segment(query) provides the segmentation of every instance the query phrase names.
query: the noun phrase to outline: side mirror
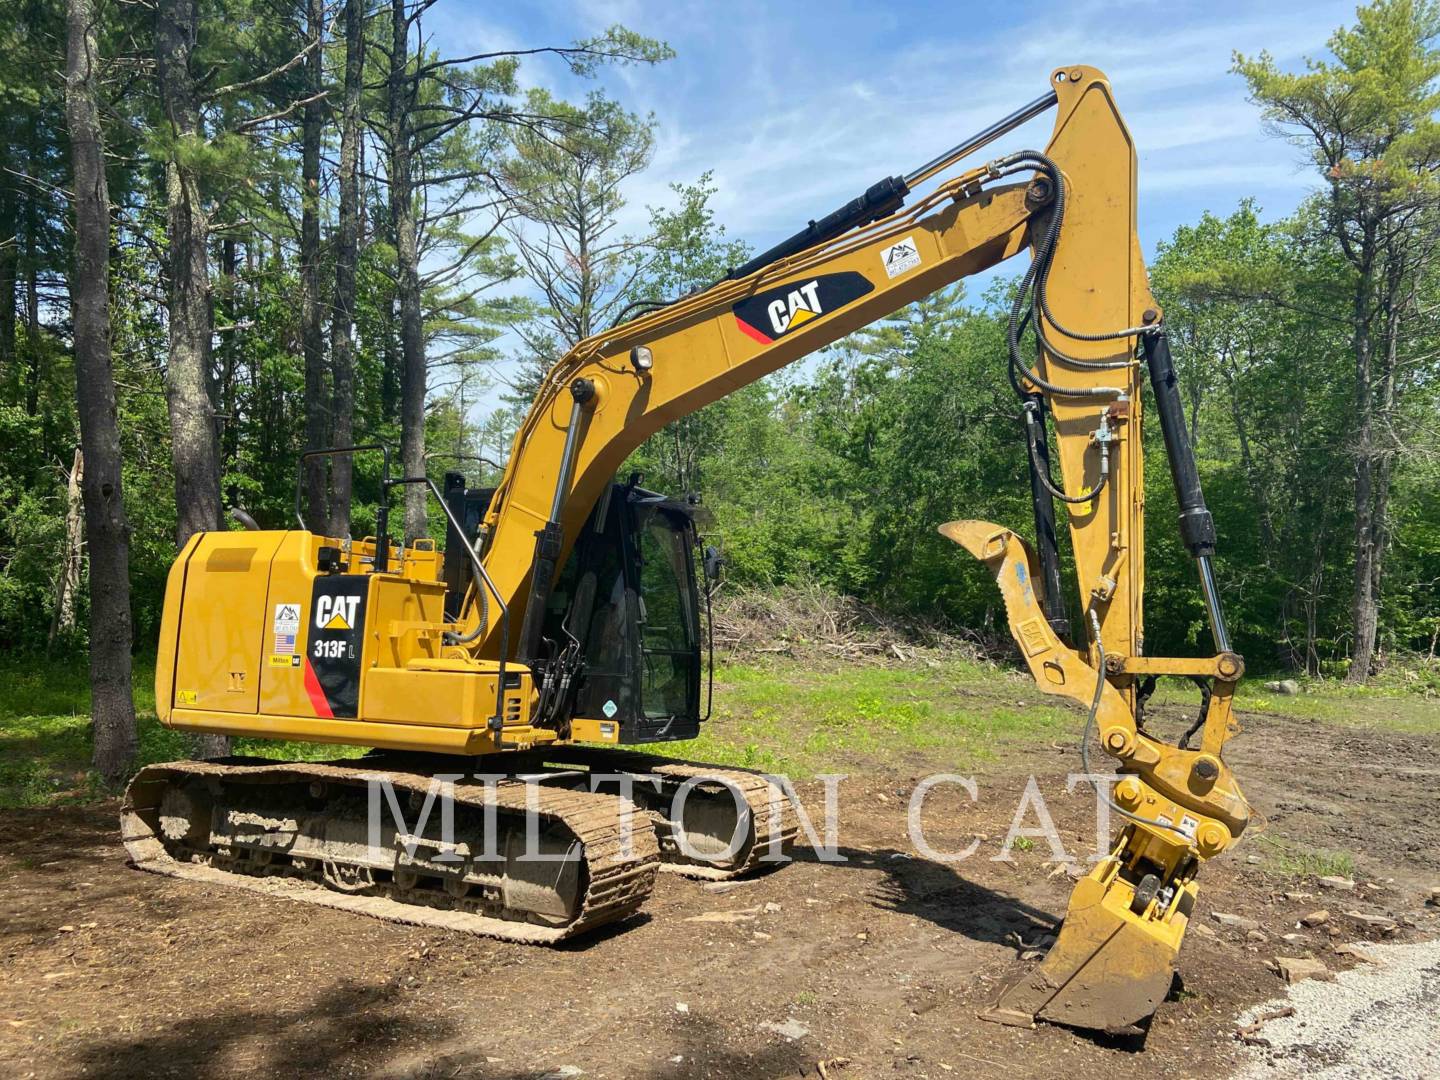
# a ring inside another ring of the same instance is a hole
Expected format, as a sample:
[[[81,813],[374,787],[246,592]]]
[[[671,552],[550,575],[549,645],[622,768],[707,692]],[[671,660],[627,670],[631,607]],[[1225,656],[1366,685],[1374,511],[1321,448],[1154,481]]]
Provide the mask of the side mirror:
[[[703,557],[703,572],[706,579],[713,583],[719,581],[724,562],[724,558],[719,549],[712,545],[708,545],[704,548]]]

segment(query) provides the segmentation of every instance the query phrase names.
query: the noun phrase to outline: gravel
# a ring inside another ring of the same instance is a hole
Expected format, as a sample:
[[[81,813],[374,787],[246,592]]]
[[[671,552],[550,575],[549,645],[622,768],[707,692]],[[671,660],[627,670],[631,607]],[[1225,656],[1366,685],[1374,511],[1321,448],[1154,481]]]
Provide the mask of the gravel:
[[[1302,1077],[1306,1080],[1369,1080],[1373,1078],[1415,1078],[1436,1076],[1436,1048],[1440,1046],[1440,1012],[1434,1004],[1440,997],[1440,940],[1416,944],[1363,946],[1375,961],[1338,974],[1333,982],[1307,981],[1293,986],[1286,997],[1257,1006],[1238,1020],[1241,1027],[1286,1004],[1294,1008],[1294,1015],[1269,1021],[1255,1034],[1271,1045],[1253,1050],[1253,1059],[1236,1073],[1236,1080],[1285,1080]]]

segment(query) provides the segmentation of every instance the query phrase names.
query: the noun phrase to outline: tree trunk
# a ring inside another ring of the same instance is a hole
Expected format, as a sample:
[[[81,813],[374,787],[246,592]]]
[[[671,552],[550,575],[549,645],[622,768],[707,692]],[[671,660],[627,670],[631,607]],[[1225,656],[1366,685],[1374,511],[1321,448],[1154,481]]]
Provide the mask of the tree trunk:
[[[302,217],[300,242],[301,304],[301,332],[305,374],[304,412],[307,449],[314,450],[329,444],[329,414],[320,293],[320,235],[319,202],[322,128],[325,110],[321,101],[315,99],[304,106],[302,129]],[[320,457],[307,460],[305,473],[307,508],[306,522],[312,530],[325,530],[328,520],[326,461]],[[306,97],[313,97],[323,90],[323,50],[317,43],[307,58]],[[308,28],[311,41],[318,43],[324,32],[325,0],[308,0]]]
[[[65,542],[56,587],[55,608],[47,643],[53,648],[61,632],[72,630],[75,623],[75,596],[81,581],[84,553],[84,532],[83,503],[81,491],[84,467],[84,452],[77,447],[67,485],[67,507],[65,521]]]
[[[241,343],[237,338],[237,331],[231,331],[218,335],[220,383],[216,397],[219,403],[223,420],[219,433],[222,475],[234,465],[238,458],[240,426],[237,415],[239,395],[237,381]],[[237,281],[238,261],[235,238],[226,235],[220,246],[220,287],[218,301],[221,320],[225,326],[233,326],[239,306],[237,302]]]
[[[360,116],[365,50],[365,0],[347,0],[345,10],[346,67],[342,110],[339,185],[338,230],[336,240],[336,281],[331,338],[333,391],[332,414],[335,445],[351,445],[354,440],[354,347],[352,338],[356,295],[356,268],[359,232],[359,172]],[[343,454],[331,463],[330,535],[343,538],[349,536],[354,462]]]
[[[397,287],[400,309],[401,381],[401,463],[404,476],[425,475],[425,414],[427,375],[418,266],[418,240],[412,181],[411,80],[408,74],[408,23],[405,0],[392,0],[391,68],[388,81],[389,161],[390,204],[397,259]],[[404,531],[407,541],[427,534],[426,489],[421,485],[405,485]]]
[[[1372,362],[1371,291],[1373,287],[1373,261],[1367,258],[1358,271],[1353,304],[1353,346],[1356,368],[1353,405],[1355,425],[1352,450],[1355,471],[1354,518],[1355,553],[1351,611],[1352,625],[1351,663],[1344,680],[1351,685],[1368,681],[1373,660],[1378,621],[1378,602],[1374,591],[1375,555],[1373,519],[1374,499],[1374,404]]]
[[[1372,644],[1372,669],[1380,652],[1379,631],[1379,610],[1382,597],[1383,570],[1390,539],[1389,504],[1393,469],[1398,448],[1393,445],[1393,414],[1396,398],[1399,344],[1402,339],[1404,310],[1410,301],[1404,294],[1407,274],[1404,259],[1392,253],[1386,275],[1384,305],[1384,337],[1376,388],[1375,407],[1377,420],[1385,434],[1386,445],[1375,447],[1372,470],[1370,593],[1376,627]]]
[[[0,172],[0,377],[8,376],[16,355],[16,309],[18,278],[18,255],[14,240],[18,226],[18,191],[15,178],[7,172]],[[14,129],[6,117],[0,132],[0,171],[18,165],[13,159],[14,148],[11,138]]]
[[[166,385],[176,489],[177,545],[181,546],[196,532],[221,527],[220,475],[214,411],[209,385],[213,329],[213,312],[207,248],[209,224],[196,177],[177,146],[166,165],[166,187],[169,254],[169,345]],[[159,0],[157,36],[160,91],[171,138],[178,143],[197,143],[203,138],[196,86],[190,66],[196,31],[196,0]]]
[[[97,98],[98,56],[94,0],[67,0],[66,102],[74,173],[75,266],[71,286],[73,308],[76,396],[84,463],[83,499],[90,560],[90,667],[94,766],[107,781],[118,781],[126,775],[137,749],[136,721],[131,688],[131,613],[129,571],[129,527],[123,503],[121,458],[115,391],[111,362],[108,283],[109,207]]]
[[[171,139],[177,144],[166,164],[169,290],[168,299],[169,345],[166,378],[166,393],[171,432],[177,519],[177,546],[182,547],[194,533],[222,528],[218,443],[211,387],[211,360],[214,322],[208,256],[209,223],[194,170],[185,163],[179,144],[203,141],[198,94],[190,64],[197,32],[196,0],[159,0],[157,8],[157,47],[160,93]],[[229,741],[226,736],[202,735],[192,741],[198,757],[217,757],[228,753]]]
[[[38,201],[33,191],[24,197],[23,260],[26,284],[26,353],[25,404],[27,416],[35,417],[38,413],[39,391],[41,379],[42,353],[38,275],[40,218]],[[28,153],[25,167],[30,176],[38,176],[43,172],[38,159],[37,144],[40,137],[35,120],[31,119],[28,142]]]

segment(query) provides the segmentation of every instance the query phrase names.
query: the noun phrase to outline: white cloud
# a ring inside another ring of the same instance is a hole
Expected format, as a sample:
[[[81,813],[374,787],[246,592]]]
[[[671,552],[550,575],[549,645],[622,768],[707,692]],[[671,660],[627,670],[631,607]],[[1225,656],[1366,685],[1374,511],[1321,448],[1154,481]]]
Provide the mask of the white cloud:
[[[713,207],[730,234],[765,247],[884,176],[905,172],[1044,91],[1049,73],[1060,62],[1087,62],[1107,71],[1141,156],[1141,234],[1152,243],[1209,207],[1226,211],[1246,195],[1264,193],[1267,205],[1282,213],[1301,200],[1312,184],[1289,147],[1263,135],[1239,78],[1228,74],[1233,50],[1271,52],[1283,65],[1322,51],[1331,29],[1353,19],[1352,0],[1255,4],[1234,0],[1089,0],[991,9],[939,0],[930,3],[777,5],[761,0],[708,3],[701,0],[555,0],[495,9],[483,21],[464,0],[441,0],[449,21],[443,47],[464,51],[471,33],[496,41],[546,44],[595,32],[617,22],[671,42],[679,56],[666,64],[601,74],[601,84],[636,112],[653,112],[659,124],[654,164],[628,184],[624,228],[639,232],[648,220],[647,206],[669,201],[668,185],[712,171],[718,188]],[[1050,122],[1043,117],[990,151],[1044,145]]]

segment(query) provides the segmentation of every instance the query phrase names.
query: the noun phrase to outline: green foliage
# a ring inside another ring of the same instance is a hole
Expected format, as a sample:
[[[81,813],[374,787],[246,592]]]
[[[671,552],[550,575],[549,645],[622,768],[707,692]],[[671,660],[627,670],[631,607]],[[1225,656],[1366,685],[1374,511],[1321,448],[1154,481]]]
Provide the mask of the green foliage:
[[[1431,0],[1379,0],[1331,39],[1329,56],[1288,74],[1266,55],[1234,61],[1268,122],[1303,144],[1326,190],[1286,221],[1269,221],[1251,201],[1182,227],[1158,247],[1152,274],[1180,366],[1186,413],[1221,542],[1217,566],[1234,635],[1253,668],[1342,675],[1350,647],[1354,463],[1353,244],[1363,221],[1385,221],[1388,257],[1404,254],[1404,302],[1389,401],[1381,412],[1390,501],[1381,615],[1384,651],[1433,655],[1440,630],[1440,378],[1440,260],[1412,258],[1433,237],[1440,156],[1440,8]],[[660,304],[708,286],[749,253],[714,217],[715,177],[676,184],[635,236],[619,227],[627,180],[650,165],[656,122],[599,93],[566,101],[529,63],[557,62],[582,77],[605,65],[655,64],[673,55],[666,45],[616,26],[532,60],[510,55],[461,64],[429,50],[409,58],[430,398],[426,424],[432,477],[457,466],[477,484],[494,481],[514,431],[541,375],[578,339],[605,328],[633,303]],[[1004,285],[978,299],[956,286],[924,299],[796,368],[745,387],[654,435],[622,466],[661,490],[703,494],[735,581],[750,584],[818,583],[894,612],[931,616],[996,640],[1006,636],[997,593],[986,572],[934,531],[951,518],[986,518],[1029,532],[1031,513],[1015,400],[1004,376]],[[112,334],[129,519],[136,642],[154,642],[176,520],[166,401],[165,162],[178,161],[194,174],[213,228],[211,285],[217,328],[212,376],[226,498],[272,528],[289,527],[306,411],[300,316],[298,99],[307,90],[303,65],[285,66],[307,39],[303,9],[238,0],[204,0],[193,65],[205,98],[204,135],[177,135],[162,116],[153,82],[154,12],[141,4],[104,7],[101,32],[113,201]],[[17,322],[0,343],[0,649],[34,655],[47,643],[64,532],[65,478],[77,439],[65,280],[69,268],[68,159],[58,82],[61,8],[25,0],[0,12],[0,42],[11,62],[0,77],[0,163],[37,180],[0,187],[1,280]],[[363,108],[368,134],[355,318],[355,441],[399,445],[400,354],[391,214],[384,173],[389,18],[372,18]],[[1189,559],[1177,540],[1172,488],[1155,424],[1147,430],[1147,652],[1206,649],[1207,630]],[[477,416],[492,363],[509,349],[527,363],[504,409]],[[375,530],[379,457],[357,459],[353,532]],[[321,182],[321,282],[334,282],[335,185]],[[328,104],[337,104],[345,49],[330,36],[325,49]],[[929,730],[941,706],[887,712],[894,723]],[[771,730],[759,725],[734,753],[759,765]],[[1414,689],[1440,691],[1433,664],[1413,666]],[[879,693],[842,704],[867,716],[894,699]],[[339,137],[327,114],[328,169]]]
[[[1334,60],[1310,59],[1301,73],[1281,72],[1268,52],[1251,59],[1236,53],[1234,67],[1246,80],[1267,121],[1306,150],[1333,185],[1339,203],[1397,205],[1436,195],[1440,182],[1435,170],[1440,154],[1440,5],[1431,0],[1381,0],[1356,9],[1356,26],[1339,28],[1327,42]],[[1339,211],[1353,217],[1358,209],[1353,205]]]
[[[1356,862],[1353,854],[1300,846],[1273,835],[1262,833],[1255,839],[1266,852],[1268,859],[1273,868],[1281,873],[1298,877],[1316,877],[1333,876],[1353,879],[1356,871]]]
[[[87,670],[70,658],[10,657],[0,662],[0,808],[51,806],[90,801],[114,795],[91,768],[90,695]],[[139,751],[133,767],[191,757],[192,743],[188,735],[160,726],[154,711],[153,663],[137,662],[133,676],[139,728]],[[236,739],[234,753],[283,760],[330,760],[360,756],[364,748],[335,745]]]

